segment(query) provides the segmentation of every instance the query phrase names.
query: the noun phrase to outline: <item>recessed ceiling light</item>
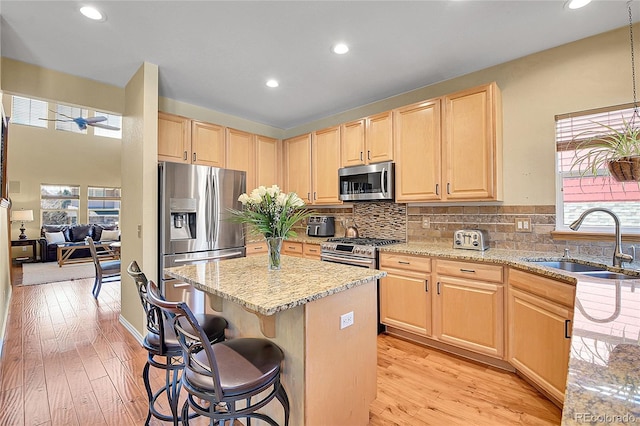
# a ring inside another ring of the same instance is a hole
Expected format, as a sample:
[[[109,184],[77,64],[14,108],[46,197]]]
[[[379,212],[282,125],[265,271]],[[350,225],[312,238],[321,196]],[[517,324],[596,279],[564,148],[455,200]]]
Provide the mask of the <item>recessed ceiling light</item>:
[[[86,17],[93,20],[98,21],[102,21],[106,20],[106,16],[104,14],[94,7],[90,6],[84,6],[80,8],[80,12]]]
[[[585,6],[591,2],[591,0],[569,0],[564,4],[570,9],[577,9],[581,8]]]
[[[337,44],[332,47],[332,51],[337,54],[345,54],[349,51],[349,47],[345,44],[344,43],[341,43]]]
[[[266,84],[268,87],[275,88],[279,86],[279,82],[278,81],[274,79],[271,79],[267,81]]]

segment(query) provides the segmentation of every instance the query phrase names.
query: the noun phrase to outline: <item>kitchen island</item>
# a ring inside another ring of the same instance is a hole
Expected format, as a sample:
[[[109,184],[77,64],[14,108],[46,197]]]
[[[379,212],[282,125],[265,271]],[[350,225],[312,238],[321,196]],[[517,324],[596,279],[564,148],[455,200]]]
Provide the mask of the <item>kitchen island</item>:
[[[369,405],[376,397],[377,325],[377,279],[387,275],[381,271],[287,256],[282,257],[282,270],[268,271],[266,254],[251,257],[164,269],[168,275],[182,280],[205,292],[212,310],[226,318],[229,323],[228,337],[266,337],[281,347],[285,355],[282,372],[282,382],[289,396],[291,408],[290,425],[367,425],[369,418]],[[265,406],[264,411],[283,425],[282,407],[276,402]],[[342,327],[344,315],[353,319],[353,324]]]

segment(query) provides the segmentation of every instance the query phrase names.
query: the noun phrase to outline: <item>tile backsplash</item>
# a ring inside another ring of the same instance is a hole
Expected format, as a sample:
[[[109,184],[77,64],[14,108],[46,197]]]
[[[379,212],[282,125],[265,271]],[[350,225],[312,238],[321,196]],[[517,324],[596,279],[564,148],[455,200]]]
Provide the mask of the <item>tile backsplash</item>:
[[[555,205],[509,206],[411,206],[389,202],[361,202],[345,208],[316,208],[317,213],[336,216],[336,236],[344,235],[343,220],[355,219],[360,235],[366,237],[389,238],[412,242],[425,241],[452,243],[454,230],[466,228],[476,228],[488,231],[490,247],[505,249],[528,250],[562,253],[566,247],[570,253],[601,257],[613,256],[613,241],[553,240],[551,233],[555,228]],[[522,222],[524,232],[516,232],[516,222]],[[627,253],[632,244],[624,243],[623,248]]]

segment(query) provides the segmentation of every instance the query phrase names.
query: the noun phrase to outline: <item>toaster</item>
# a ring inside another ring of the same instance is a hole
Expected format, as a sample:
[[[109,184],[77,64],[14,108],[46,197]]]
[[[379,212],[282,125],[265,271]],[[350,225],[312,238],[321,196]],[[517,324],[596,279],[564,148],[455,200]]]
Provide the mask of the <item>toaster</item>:
[[[453,248],[474,250],[483,251],[489,248],[488,235],[487,231],[478,229],[462,229],[454,232],[454,239]]]
[[[308,236],[325,237],[330,237],[334,236],[335,230],[335,220],[333,216],[311,216],[308,218],[306,232]]]

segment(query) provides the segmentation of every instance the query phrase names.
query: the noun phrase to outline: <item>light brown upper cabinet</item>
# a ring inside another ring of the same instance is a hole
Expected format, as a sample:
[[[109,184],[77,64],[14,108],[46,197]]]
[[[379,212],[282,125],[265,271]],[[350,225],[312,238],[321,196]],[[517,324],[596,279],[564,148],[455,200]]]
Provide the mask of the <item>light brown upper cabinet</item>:
[[[500,200],[502,196],[502,149],[500,93],[496,84],[492,83],[394,110],[396,174],[396,200],[402,202],[437,201]]]
[[[312,176],[311,161],[311,143],[312,135],[309,133],[292,138],[283,140],[285,177],[284,180],[284,189],[288,192],[295,192],[305,203],[310,204],[312,196],[312,185],[311,180]]]
[[[159,112],[158,115],[158,160],[163,161],[185,163],[191,163],[191,120],[187,118],[175,115]]]
[[[403,202],[434,200],[440,200],[441,196],[441,101],[439,98],[400,108],[394,111],[395,137],[395,157],[396,201]]]
[[[206,165],[216,167],[225,167],[224,157],[225,153],[225,128],[214,124],[197,121],[171,114],[158,112],[158,161],[165,161]]]
[[[452,200],[502,200],[502,120],[501,95],[496,82],[444,96],[445,112],[443,130],[443,183],[447,185],[443,192],[443,199]]]
[[[361,165],[393,160],[393,116],[392,111],[388,111],[355,121],[343,124],[342,129],[341,151],[342,157],[342,167]]]
[[[313,189],[312,204],[339,204],[343,202],[339,199],[339,183],[338,170],[340,166],[340,126],[334,127],[315,132],[313,136],[312,147],[312,183]]]
[[[192,159],[192,164],[198,164],[221,168],[225,168],[225,127],[213,124],[194,120],[192,123],[191,135]]]
[[[228,128],[227,131],[227,144],[226,151],[227,155],[226,162],[226,168],[236,170],[246,171],[246,191],[250,191],[256,187],[255,174],[255,164],[256,160],[255,143],[255,136],[250,133]]]
[[[258,135],[256,135],[256,156],[256,177],[257,181],[255,186],[264,186],[269,187],[275,184],[281,185],[281,171],[282,167],[281,150],[281,144],[280,140]]]

